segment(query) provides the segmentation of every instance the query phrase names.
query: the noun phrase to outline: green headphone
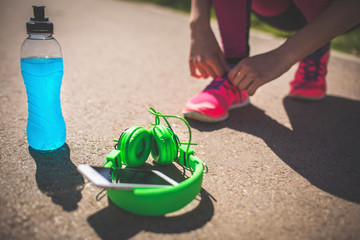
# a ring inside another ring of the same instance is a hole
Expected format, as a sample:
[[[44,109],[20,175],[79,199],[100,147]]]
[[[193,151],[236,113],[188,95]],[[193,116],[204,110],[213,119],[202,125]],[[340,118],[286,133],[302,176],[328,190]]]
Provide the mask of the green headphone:
[[[121,168],[123,163],[127,167],[137,167],[144,164],[151,152],[153,160],[161,165],[165,165],[170,164],[175,161],[192,172],[191,176],[178,184],[178,185],[167,188],[138,188],[130,190],[107,189],[108,196],[116,205],[130,212],[141,215],[163,215],[180,209],[192,201],[200,193],[203,177],[203,173],[207,171],[207,165],[194,155],[194,151],[190,148],[191,140],[191,130],[189,125],[185,119],[181,117],[172,115],[164,115],[156,111],[152,108],[148,108],[149,112],[155,116],[155,124],[150,130],[137,126],[127,129],[122,133],[114,150],[107,155],[107,160],[103,167],[117,168]],[[183,121],[187,125],[189,132],[189,141],[185,143],[180,142],[178,137],[173,131],[166,117],[178,118]],[[160,125],[160,117],[162,117],[167,124],[167,126]]]

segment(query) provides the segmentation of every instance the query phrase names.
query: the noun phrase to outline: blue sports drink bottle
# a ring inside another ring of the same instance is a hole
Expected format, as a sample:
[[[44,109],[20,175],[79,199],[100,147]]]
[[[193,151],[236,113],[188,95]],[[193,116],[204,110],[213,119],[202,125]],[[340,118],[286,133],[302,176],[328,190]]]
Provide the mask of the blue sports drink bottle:
[[[66,137],[66,128],[61,109],[60,95],[63,73],[63,62],[61,48],[58,42],[53,36],[53,24],[45,17],[44,6],[33,6],[34,15],[26,25],[28,36],[23,43],[21,49],[21,70],[26,88],[28,104],[27,140],[29,144],[33,149],[46,151],[56,149],[60,147],[65,143]]]

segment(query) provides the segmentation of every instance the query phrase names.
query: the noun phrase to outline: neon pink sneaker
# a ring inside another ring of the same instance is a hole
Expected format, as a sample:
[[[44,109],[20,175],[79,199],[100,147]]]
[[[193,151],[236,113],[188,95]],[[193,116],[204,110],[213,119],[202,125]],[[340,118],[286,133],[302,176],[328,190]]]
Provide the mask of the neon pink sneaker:
[[[191,98],[186,104],[183,111],[184,116],[188,118],[194,119],[205,122],[219,122],[225,120],[228,116],[228,111],[231,109],[243,107],[249,104],[249,100],[248,95],[246,91],[239,91],[230,81],[227,76],[223,76],[225,77],[215,79],[201,92]]]
[[[328,45],[300,61],[299,66],[294,79],[290,84],[290,91],[289,96],[295,98],[311,100],[319,100],[325,97],[326,91],[326,84],[325,77],[327,73],[327,67],[330,49],[330,43]]]

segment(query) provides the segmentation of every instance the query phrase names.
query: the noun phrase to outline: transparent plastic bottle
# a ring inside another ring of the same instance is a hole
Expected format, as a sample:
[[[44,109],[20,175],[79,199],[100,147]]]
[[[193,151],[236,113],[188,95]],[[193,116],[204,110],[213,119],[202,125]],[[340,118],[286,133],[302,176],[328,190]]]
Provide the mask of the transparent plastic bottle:
[[[60,95],[63,73],[63,59],[60,45],[53,36],[53,24],[45,17],[44,6],[33,6],[34,15],[26,25],[28,36],[24,41],[21,48],[21,70],[26,88],[28,103],[27,141],[32,148],[45,151],[57,149],[65,143],[66,137],[66,128],[61,109]]]

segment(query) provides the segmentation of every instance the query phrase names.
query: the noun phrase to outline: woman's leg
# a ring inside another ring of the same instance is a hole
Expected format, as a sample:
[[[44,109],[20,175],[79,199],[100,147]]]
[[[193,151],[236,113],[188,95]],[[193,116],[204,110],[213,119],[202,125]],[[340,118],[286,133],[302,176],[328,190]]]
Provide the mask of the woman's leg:
[[[248,96],[246,91],[239,91],[232,83],[226,75],[215,79],[201,92],[193,96],[185,105],[183,112],[184,116],[201,121],[210,122],[217,122],[225,120],[228,116],[229,109],[246,106],[249,102]],[[230,67],[249,55],[248,37],[249,33],[251,0],[213,0],[213,3],[217,17],[223,46],[224,55]]]
[[[299,62],[299,66],[294,78],[290,83],[290,91],[289,96],[297,98],[315,100],[321,99],[325,97],[326,91],[326,82],[327,66],[329,57],[330,49],[330,42],[323,47],[319,49],[305,58]],[[294,0],[294,2],[298,8],[304,15],[307,22],[311,22],[315,18],[330,4],[332,0],[319,0],[315,1],[303,0]]]
[[[278,29],[286,31],[296,31],[300,29],[305,26],[307,22],[305,17],[301,11],[298,8],[293,1],[289,0],[279,0],[275,1],[259,0],[253,0],[252,5],[252,9],[254,13],[258,18],[260,20]]]
[[[266,0],[252,0],[252,9],[255,14],[259,17],[259,19],[272,26],[279,29],[287,31],[295,31],[300,29],[307,23],[311,21],[325,9],[332,0],[315,0],[317,1],[309,0],[275,0],[270,1]]]
[[[219,26],[224,54],[229,64],[235,64],[245,57],[249,56],[249,47],[248,43],[250,22],[251,2],[250,0],[213,0],[213,3]]]
[[[312,21],[315,17],[319,15],[332,1],[333,0],[315,0],[317,1],[311,0],[293,0],[296,5],[299,9],[304,15],[307,21],[308,22]]]
[[[252,3],[252,10],[253,10],[260,15],[267,17],[269,17],[276,16],[281,14],[290,6],[291,0],[253,0]]]
[[[268,5],[270,1],[262,0],[253,0],[253,9],[260,19],[274,27],[284,30],[290,30],[295,31],[300,29],[309,22],[310,22],[323,11],[332,0],[319,0],[315,1],[305,0],[296,0],[290,1],[286,8],[283,12],[267,11],[272,9]],[[299,62],[299,66],[294,78],[290,83],[290,91],[289,96],[299,98],[314,100],[320,99],[324,97],[326,92],[326,80],[327,66],[329,54],[329,44],[326,45],[308,56]]]

